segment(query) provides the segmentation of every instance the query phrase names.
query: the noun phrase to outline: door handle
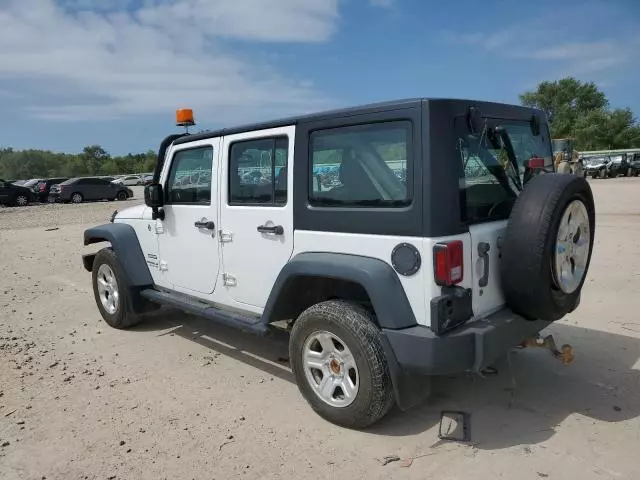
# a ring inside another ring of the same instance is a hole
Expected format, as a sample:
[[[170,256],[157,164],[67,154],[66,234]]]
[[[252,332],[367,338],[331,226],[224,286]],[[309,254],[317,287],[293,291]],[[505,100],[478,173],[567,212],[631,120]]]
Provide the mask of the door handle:
[[[283,227],[279,225],[273,226],[272,226],[261,225],[257,227],[257,231],[261,233],[269,233],[277,235],[283,235],[284,231]]]
[[[481,242],[477,245],[479,258],[483,260],[483,273],[481,277],[478,282],[479,287],[485,287],[488,285],[489,273],[489,263],[490,259],[488,253],[490,250],[490,244],[485,242]]]
[[[201,220],[203,221],[196,221],[194,224],[195,227],[200,228],[212,230],[216,229],[215,228],[215,223],[212,221]]]

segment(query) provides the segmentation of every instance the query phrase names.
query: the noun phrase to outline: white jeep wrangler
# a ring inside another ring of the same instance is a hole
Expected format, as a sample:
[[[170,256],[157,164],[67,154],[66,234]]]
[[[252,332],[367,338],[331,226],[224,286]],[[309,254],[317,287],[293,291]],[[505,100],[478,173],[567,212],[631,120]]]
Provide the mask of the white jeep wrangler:
[[[84,267],[91,272],[96,302],[104,321],[116,328],[130,327],[157,305],[166,305],[247,331],[264,334],[277,327],[289,330],[290,363],[300,391],[313,409],[329,421],[358,429],[384,417],[395,402],[402,410],[421,402],[430,392],[429,376],[482,371],[510,348],[531,337],[578,306],[594,243],[595,214],[592,192],[584,178],[553,173],[551,141],[543,112],[518,106],[461,100],[414,99],[366,106],[196,134],[171,134],[160,146],[153,184],[145,188],[145,204],[116,213],[110,223],[85,230],[84,245],[109,241],[110,246],[83,258]]]

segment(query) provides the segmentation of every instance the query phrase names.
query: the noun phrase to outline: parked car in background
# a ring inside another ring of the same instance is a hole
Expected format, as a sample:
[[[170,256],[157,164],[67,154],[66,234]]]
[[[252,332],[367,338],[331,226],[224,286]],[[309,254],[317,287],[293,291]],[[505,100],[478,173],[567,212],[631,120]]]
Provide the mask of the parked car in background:
[[[126,200],[133,196],[133,191],[129,188],[125,186],[116,184],[111,181],[104,178],[78,177],[80,178],[73,178],[51,187],[49,197],[49,201],[54,202],[62,202],[81,203],[85,201],[110,200]]]
[[[601,157],[592,157],[585,159],[585,169],[584,167],[585,176],[590,176],[595,179],[596,178],[608,178],[608,166],[611,161],[610,157],[606,156]]]
[[[33,189],[38,182],[42,181],[42,179],[38,178],[34,178],[28,180],[22,184],[20,185],[22,186],[31,189]]]
[[[17,185],[0,179],[0,205],[13,206],[27,206],[33,199],[33,194],[31,189],[21,185]]]
[[[48,199],[50,190],[52,186],[66,181],[69,177],[56,177],[42,180],[35,184],[33,188],[34,198],[35,196],[36,201],[42,202],[46,202]]]
[[[143,174],[143,175],[140,179],[138,185],[148,185],[152,183],[153,181],[153,174]]]
[[[630,176],[631,170],[627,158],[626,154],[611,156],[611,161],[608,166],[608,176],[611,178],[615,178],[621,175],[624,176]]]
[[[640,153],[632,153],[634,154],[629,154],[627,158],[629,163],[630,172],[630,176],[636,176],[636,177],[640,175]]]
[[[119,185],[132,186],[138,185],[141,179],[142,178],[138,175],[127,175],[115,179],[113,182],[119,184]]]

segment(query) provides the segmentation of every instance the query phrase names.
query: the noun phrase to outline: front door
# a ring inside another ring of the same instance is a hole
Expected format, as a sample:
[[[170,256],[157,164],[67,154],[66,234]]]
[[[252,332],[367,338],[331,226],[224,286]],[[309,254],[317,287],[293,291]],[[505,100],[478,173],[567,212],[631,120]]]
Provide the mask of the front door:
[[[170,159],[164,170],[162,182],[165,194],[164,220],[157,222],[160,277],[159,285],[163,286],[196,296],[206,296],[214,291],[219,270],[219,251],[217,235],[218,218],[217,173],[214,166],[217,162],[220,139],[209,139],[172,149]]]
[[[221,199],[221,239],[224,279],[229,298],[242,306],[264,307],[276,278],[291,256],[293,249],[293,230],[292,173],[295,126],[284,127],[225,136],[223,141],[222,166]]]

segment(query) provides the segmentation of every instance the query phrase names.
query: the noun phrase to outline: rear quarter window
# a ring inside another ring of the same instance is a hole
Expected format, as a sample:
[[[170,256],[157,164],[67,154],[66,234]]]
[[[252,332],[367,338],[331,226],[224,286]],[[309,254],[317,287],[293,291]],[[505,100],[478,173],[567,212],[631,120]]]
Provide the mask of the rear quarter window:
[[[408,171],[408,159],[411,153],[411,121],[393,121],[376,124],[354,126],[315,131],[310,136],[310,155],[311,171],[309,203],[315,206],[334,207],[400,207],[410,205],[412,198],[412,185],[407,183]]]

